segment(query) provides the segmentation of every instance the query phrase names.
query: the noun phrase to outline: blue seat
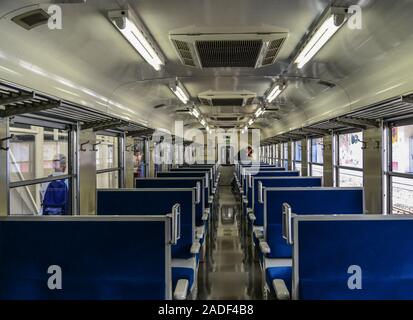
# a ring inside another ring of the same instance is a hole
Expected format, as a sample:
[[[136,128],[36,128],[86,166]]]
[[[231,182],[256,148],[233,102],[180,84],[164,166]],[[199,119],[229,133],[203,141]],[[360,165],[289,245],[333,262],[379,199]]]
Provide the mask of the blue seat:
[[[289,266],[281,266],[279,267],[271,267],[266,269],[265,272],[266,279],[267,285],[271,292],[272,293],[274,294],[274,290],[272,284],[273,280],[278,279],[284,280],[288,290],[291,292],[292,286],[292,268]]]
[[[175,289],[178,281],[182,279],[188,280],[189,284],[188,288],[192,288],[194,284],[195,272],[196,271],[191,268],[177,267],[172,267],[172,288]]]

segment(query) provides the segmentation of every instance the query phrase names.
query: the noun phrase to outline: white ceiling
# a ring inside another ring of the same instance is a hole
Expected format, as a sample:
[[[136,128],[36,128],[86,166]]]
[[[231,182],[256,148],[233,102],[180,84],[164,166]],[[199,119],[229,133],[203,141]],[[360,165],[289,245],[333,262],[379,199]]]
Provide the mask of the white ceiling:
[[[173,119],[182,119],[190,126],[200,127],[193,117],[174,111],[185,109],[166,86],[170,80],[178,76],[194,99],[201,92],[210,90],[221,91],[249,90],[263,96],[275,78],[283,74],[290,84],[278,101],[278,112],[266,113],[256,126],[262,128],[265,136],[271,136],[294,128],[397,95],[413,91],[413,61],[410,57],[413,47],[412,21],[413,1],[364,0],[357,2],[363,7],[363,29],[353,31],[344,26],[312,61],[300,73],[290,66],[292,56],[309,28],[331,2],[326,0],[185,0],[145,0],[128,2],[145,24],[167,59],[165,69],[157,73],[138,56],[105,16],[108,10],[122,8],[128,1],[87,0],[86,4],[63,4],[63,30],[50,31],[45,25],[28,31],[10,21],[11,17],[30,8],[40,6],[46,7],[50,1],[2,0],[0,4],[0,78],[137,121],[153,127],[172,128]],[[171,31],[183,29],[234,30],[261,28],[270,26],[289,30],[289,36],[282,49],[277,64],[259,69],[237,68],[224,68],[200,70],[184,66],[180,63],[168,36]],[[202,108],[203,112],[216,116],[220,112],[211,108]],[[337,85],[331,89],[317,82],[321,79]],[[255,111],[251,108],[234,112],[239,115]],[[164,103],[162,108],[153,107]]]

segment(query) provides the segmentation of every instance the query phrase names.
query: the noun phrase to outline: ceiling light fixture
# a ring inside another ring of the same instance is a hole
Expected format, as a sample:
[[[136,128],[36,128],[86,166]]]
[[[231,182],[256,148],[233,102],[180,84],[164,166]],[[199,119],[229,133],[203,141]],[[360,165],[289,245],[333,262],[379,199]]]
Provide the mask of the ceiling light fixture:
[[[186,91],[186,90],[178,79],[169,85],[171,90],[178,98],[182,103],[187,104],[189,101],[189,95]]]
[[[164,60],[153,40],[151,39],[142,22],[134,15],[133,15],[131,10],[114,10],[108,12],[108,17],[125,38],[141,56],[141,57],[157,71],[159,71],[164,64]]]
[[[267,96],[266,99],[268,103],[272,103],[283,91],[286,87],[281,84],[278,84],[278,83],[274,85],[273,86],[270,90],[270,91]]]
[[[298,70],[299,69],[303,68],[305,64],[309,62],[321,49],[334,35],[344,24],[348,17],[347,8],[338,8],[332,7],[329,12],[325,15],[325,19],[314,33],[301,51],[297,57],[294,62],[297,66]]]

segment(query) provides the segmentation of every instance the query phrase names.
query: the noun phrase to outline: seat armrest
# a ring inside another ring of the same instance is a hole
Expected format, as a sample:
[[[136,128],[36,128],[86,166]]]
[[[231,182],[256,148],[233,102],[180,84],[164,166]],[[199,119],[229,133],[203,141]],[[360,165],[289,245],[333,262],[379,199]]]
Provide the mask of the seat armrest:
[[[263,254],[268,254],[272,251],[271,250],[267,242],[263,241],[260,241],[259,245],[260,249]]]
[[[212,204],[213,202],[213,196],[209,196],[208,201],[209,204]]]
[[[207,221],[209,216],[209,214],[205,212],[202,216],[201,220],[202,218],[202,221]]]
[[[257,219],[256,218],[255,214],[251,213],[249,213],[248,216],[249,220],[253,222]]]
[[[180,279],[178,281],[173,295],[175,300],[185,300],[187,296],[189,287],[189,281],[186,279]]]
[[[201,227],[197,227],[196,230],[196,239],[200,239],[199,240],[204,238],[205,231],[205,227],[203,226]]]
[[[290,293],[283,279],[275,279],[272,281],[272,285],[274,289],[276,297],[279,300],[290,300]]]
[[[191,254],[197,254],[199,253],[201,248],[201,243],[200,245],[199,241],[197,241],[193,243],[190,249]]]
[[[259,239],[264,237],[264,234],[262,230],[255,229],[253,232],[256,238]]]

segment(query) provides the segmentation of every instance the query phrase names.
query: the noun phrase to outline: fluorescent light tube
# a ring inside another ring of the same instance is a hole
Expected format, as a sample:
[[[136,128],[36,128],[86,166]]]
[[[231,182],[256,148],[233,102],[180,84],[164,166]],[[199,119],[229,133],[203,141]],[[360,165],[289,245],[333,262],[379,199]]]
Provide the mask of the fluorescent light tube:
[[[260,108],[256,111],[255,116],[256,117],[258,117],[264,113],[264,112],[263,108]]]
[[[116,23],[112,20],[116,27],[134,48],[142,57],[148,63],[158,72],[163,64],[164,64],[159,56],[154,49],[145,36],[138,28],[128,17],[124,17],[125,21],[125,27],[122,29],[118,27]]]
[[[200,114],[198,110],[194,108],[192,111],[193,117],[194,115],[197,119],[198,118]]]
[[[273,101],[281,94],[282,90],[281,86],[279,85],[278,85],[274,87],[268,95],[266,99],[270,104]]]
[[[177,84],[171,85],[170,89],[172,90],[172,91],[178,98],[182,103],[187,104],[189,100],[189,98],[182,88],[180,86],[179,82],[175,83]]]
[[[334,19],[334,15],[333,15],[327,19],[316,32],[312,37],[310,41],[306,44],[304,48],[296,59],[295,62],[299,69],[303,68],[305,64],[311,60],[318,52],[328,41],[338,30],[344,23],[338,26],[335,25]]]

